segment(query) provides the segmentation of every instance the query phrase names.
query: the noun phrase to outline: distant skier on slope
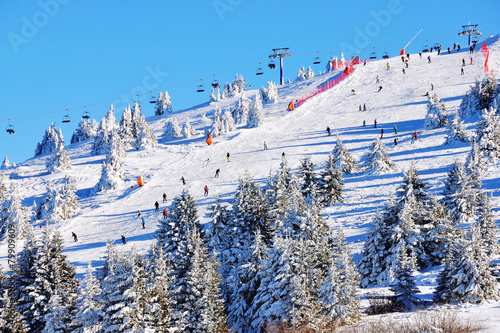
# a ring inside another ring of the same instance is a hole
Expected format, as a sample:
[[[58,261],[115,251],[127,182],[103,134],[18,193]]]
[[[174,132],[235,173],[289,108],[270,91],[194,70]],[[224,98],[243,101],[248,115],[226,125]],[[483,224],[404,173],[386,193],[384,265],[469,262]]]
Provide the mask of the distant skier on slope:
[[[126,244],[126,239],[124,235],[121,235],[121,239],[123,244]]]
[[[166,202],[167,200],[167,194],[165,193],[163,193],[163,202]]]
[[[72,231],[72,235],[73,237],[75,242],[79,241],[78,240],[77,235],[73,232]]]
[[[216,172],[215,173],[215,178],[218,178],[220,173],[220,168],[217,168]]]
[[[186,181],[184,177],[182,176],[180,180],[181,180],[183,185],[186,185]]]
[[[159,211],[159,204],[157,200],[154,205],[155,207],[155,211]]]
[[[166,208],[163,210],[163,218],[166,219],[168,214],[168,212]]]
[[[207,196],[208,196],[208,192],[209,190],[207,185],[205,185],[204,190],[204,195]]]

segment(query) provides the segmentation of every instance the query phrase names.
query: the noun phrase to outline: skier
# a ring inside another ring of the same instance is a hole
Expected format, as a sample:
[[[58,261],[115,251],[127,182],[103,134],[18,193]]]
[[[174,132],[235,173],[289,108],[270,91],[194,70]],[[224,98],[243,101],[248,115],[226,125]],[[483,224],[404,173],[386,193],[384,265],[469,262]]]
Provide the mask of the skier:
[[[168,214],[168,212],[166,208],[163,210],[163,218],[166,219]]]
[[[457,46],[457,52],[460,51],[460,47],[461,48],[459,43]]]
[[[167,201],[167,197],[166,193],[163,193],[163,202],[166,202]]]
[[[139,209],[137,212],[137,217],[138,219],[141,215],[141,213]]]
[[[72,235],[73,237],[75,242],[79,241],[78,240],[77,235],[73,232],[72,231]]]
[[[448,50],[447,48],[449,55],[451,52],[451,50],[449,46],[448,45]]]
[[[264,150],[268,150],[268,147],[266,141],[264,141]]]
[[[474,64],[473,63],[473,59],[474,58],[470,57],[470,65]]]
[[[383,138],[384,131],[382,127],[381,132],[381,138]]]
[[[435,89],[434,88],[434,86],[432,82],[431,84],[431,90]]]
[[[352,89],[351,91],[353,95],[356,95],[355,89]]]
[[[205,167],[208,167],[210,163],[210,161],[208,157],[207,160],[205,162]]]
[[[374,128],[377,128],[377,121],[375,118],[374,123]]]
[[[414,139],[417,140],[417,132],[415,131],[413,135],[414,135]]]
[[[124,235],[121,235],[121,239],[123,244],[126,244],[126,239]]]
[[[204,190],[204,195],[207,196],[208,194],[208,187],[209,186],[205,185]]]
[[[426,58],[428,59],[428,63],[431,63],[431,57],[429,56]]]
[[[394,129],[394,133],[397,134],[397,127],[395,124],[393,128]]]
[[[367,110],[366,105],[367,104],[363,104],[363,111],[366,111]]]
[[[422,58],[422,54],[423,53],[419,52],[419,57]]]
[[[408,54],[410,53],[406,54],[408,61],[410,58],[410,54]]]
[[[182,175],[181,180],[184,186],[185,184],[186,186],[186,182],[184,177]]]
[[[403,54],[401,57],[403,64],[405,62],[405,58]]]
[[[230,162],[230,154],[228,151],[226,156],[227,158],[227,162]]]
[[[378,74],[376,78],[376,83],[379,83],[380,82]]]
[[[454,43],[453,46],[453,50],[457,49],[456,48],[456,43]]]
[[[404,67],[402,70],[403,74],[406,74]]]
[[[438,55],[440,55],[441,49],[439,46],[438,51]]]
[[[463,57],[462,62],[462,66],[465,66],[465,60]]]
[[[397,145],[398,138],[394,138],[394,145]]]
[[[215,176],[215,178],[218,178],[220,173],[220,169],[219,167],[216,171]]]
[[[366,121],[364,119],[363,121],[363,127],[367,126],[366,125]]]
[[[285,152],[283,152],[282,155],[282,159],[285,159],[286,157]]]
[[[415,141],[414,134],[411,138],[411,144],[414,144],[414,139]]]
[[[155,207],[155,211],[159,211],[159,204],[157,200],[154,205]]]
[[[461,75],[464,75],[464,68],[461,68]]]
[[[328,135],[331,135],[331,131],[329,126],[327,126],[327,130],[326,128]]]
[[[145,220],[143,216],[142,221],[142,226],[144,230],[145,228]]]
[[[362,111],[362,105],[360,103],[359,107],[359,111]]]
[[[390,66],[388,62],[387,61],[386,67],[387,65],[386,69],[389,70],[390,68]]]
[[[409,62],[408,64],[408,60],[406,60],[405,65],[406,68],[408,68]]]
[[[428,91],[423,95],[425,96],[429,96],[430,95]]]
[[[379,92],[384,88],[382,86],[379,86],[378,92]]]

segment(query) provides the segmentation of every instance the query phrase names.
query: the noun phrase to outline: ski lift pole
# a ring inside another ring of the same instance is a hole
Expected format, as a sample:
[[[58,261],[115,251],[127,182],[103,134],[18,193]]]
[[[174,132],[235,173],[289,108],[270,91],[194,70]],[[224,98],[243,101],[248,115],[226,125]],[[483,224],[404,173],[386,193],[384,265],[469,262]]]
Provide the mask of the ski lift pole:
[[[407,48],[411,43],[421,32],[425,28],[421,28],[419,32],[406,44],[402,50],[401,49],[400,55],[404,55],[405,53],[406,46]]]

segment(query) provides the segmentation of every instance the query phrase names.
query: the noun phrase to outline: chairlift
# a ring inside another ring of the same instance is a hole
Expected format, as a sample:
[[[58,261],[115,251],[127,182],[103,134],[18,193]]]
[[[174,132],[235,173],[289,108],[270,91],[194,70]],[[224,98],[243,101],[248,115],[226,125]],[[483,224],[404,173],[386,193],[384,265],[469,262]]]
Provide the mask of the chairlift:
[[[319,55],[319,51],[317,51],[318,56],[315,58],[314,57],[313,64],[320,64],[321,62]]]
[[[256,70],[256,75],[263,75],[262,62],[259,62],[260,64],[259,68]]]
[[[63,115],[63,118],[62,123],[70,123],[71,119],[69,115],[69,109],[66,109],[67,113],[64,117]]]
[[[376,47],[372,47],[374,48],[374,51],[370,53],[369,59],[376,59],[377,57],[376,53],[375,51]]]
[[[436,42],[433,48],[433,49],[437,51],[441,46],[442,45],[438,43],[437,40],[439,38],[436,38]]]
[[[13,125],[10,124],[10,122],[11,118],[8,119],[8,124],[6,130],[7,133],[10,134],[15,134],[15,131]]]
[[[217,74],[213,74],[214,78],[211,84],[213,88],[218,88],[220,87],[219,84],[218,80],[215,79],[216,75]]]
[[[423,48],[422,52],[426,53],[424,52],[429,52],[429,47],[428,40],[426,40],[427,42],[425,46]]]
[[[389,55],[387,51],[386,52],[386,47],[384,47],[384,53],[382,57],[384,59],[388,59],[389,57]]]
[[[201,80],[201,84],[197,86],[197,92],[204,92],[205,88],[204,90],[203,79],[199,79]]]
[[[85,104],[84,108],[84,112],[82,116],[82,119],[88,120],[90,119],[90,115],[88,111],[86,109],[87,104],[86,106]]]
[[[271,69],[275,69],[276,67],[276,65],[273,60],[270,60],[269,64],[268,65],[269,68]]]
[[[154,90],[151,90],[151,94],[150,101],[151,104],[155,104],[157,101],[153,94]]]

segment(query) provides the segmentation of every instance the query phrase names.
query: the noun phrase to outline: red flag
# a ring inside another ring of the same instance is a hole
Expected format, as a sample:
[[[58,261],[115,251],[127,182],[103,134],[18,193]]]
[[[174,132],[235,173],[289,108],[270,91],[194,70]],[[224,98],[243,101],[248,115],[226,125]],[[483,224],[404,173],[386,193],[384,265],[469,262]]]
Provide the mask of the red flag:
[[[485,58],[484,70],[487,74],[489,72],[488,63],[489,55],[489,51],[486,45],[485,41],[483,41],[483,44],[481,50],[483,53],[486,59]]]
[[[404,48],[400,51],[400,55],[405,55],[405,49]]]

